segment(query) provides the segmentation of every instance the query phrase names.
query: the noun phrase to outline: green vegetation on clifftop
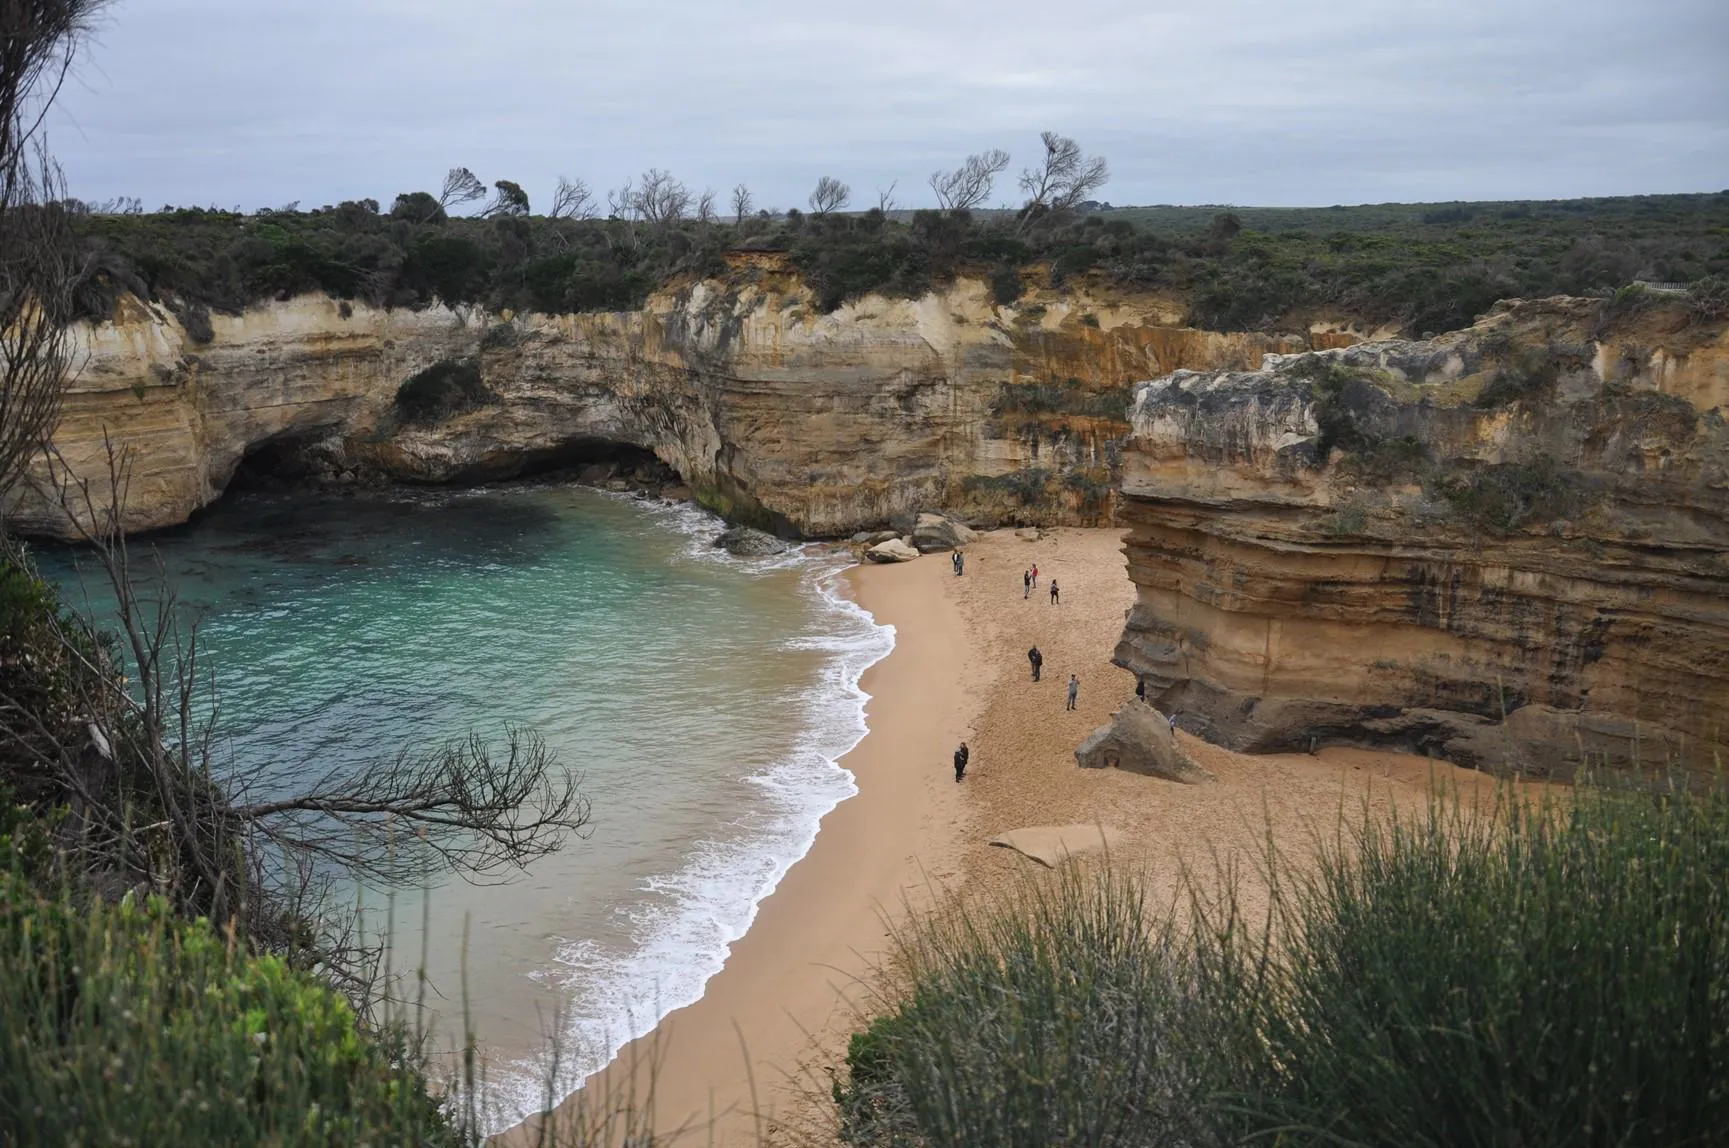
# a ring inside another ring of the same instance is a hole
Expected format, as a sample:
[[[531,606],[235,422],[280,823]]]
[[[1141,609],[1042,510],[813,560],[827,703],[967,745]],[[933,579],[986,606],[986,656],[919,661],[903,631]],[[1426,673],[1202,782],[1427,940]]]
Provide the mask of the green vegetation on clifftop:
[[[1026,224],[1001,213],[935,212],[754,216],[737,225],[689,220],[585,220],[512,214],[450,218],[406,195],[392,212],[367,199],[314,210],[243,213],[170,208],[153,214],[80,214],[75,221],[94,268],[78,296],[86,315],[104,316],[121,290],[174,301],[196,334],[204,307],[233,313],[262,300],[313,291],[395,308],[444,303],[554,313],[635,309],[654,290],[678,279],[727,274],[726,252],[740,248],[780,254],[804,277],[826,311],[871,292],[914,297],[964,271],[987,278],[1000,305],[1018,299],[1029,276],[1059,287],[1078,276],[1104,285],[1169,291],[1189,300],[1191,325],[1220,330],[1272,329],[1306,313],[1348,316],[1366,324],[1395,323],[1412,335],[1458,328],[1502,297],[1606,293],[1637,279],[1685,282],[1729,275],[1729,193],[1500,204],[1386,205],[1321,209],[1142,208],[1089,212]]]

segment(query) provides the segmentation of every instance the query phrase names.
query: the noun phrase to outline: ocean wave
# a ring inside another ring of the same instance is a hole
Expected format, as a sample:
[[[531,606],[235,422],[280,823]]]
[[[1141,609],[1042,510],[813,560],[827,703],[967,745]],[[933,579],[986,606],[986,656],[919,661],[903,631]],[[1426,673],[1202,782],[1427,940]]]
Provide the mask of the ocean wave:
[[[855,776],[839,762],[867,733],[862,674],[894,648],[895,628],[879,623],[844,592],[843,573],[852,563],[843,557],[797,550],[766,558],[739,558],[711,545],[724,522],[698,507],[608,495],[635,503],[652,521],[687,537],[681,558],[765,573],[798,568],[801,588],[818,609],[812,630],[789,641],[786,648],[826,654],[815,682],[792,693],[805,719],[795,750],[745,779],[764,795],[762,808],[740,812],[729,839],[699,842],[680,870],[644,880],[639,902],[621,911],[634,948],[622,958],[578,938],[559,943],[554,964],[538,978],[571,999],[582,996],[584,1011],[561,1018],[554,1095],[567,1098],[590,1075],[612,1061],[627,1043],[651,1032],[665,1015],[700,999],[709,980],[722,969],[732,947],[752,926],[762,902],[814,844],[822,817],[858,791]],[[545,1106],[553,1065],[550,1051],[495,1066],[490,1081],[487,1121],[491,1131],[499,1131]]]

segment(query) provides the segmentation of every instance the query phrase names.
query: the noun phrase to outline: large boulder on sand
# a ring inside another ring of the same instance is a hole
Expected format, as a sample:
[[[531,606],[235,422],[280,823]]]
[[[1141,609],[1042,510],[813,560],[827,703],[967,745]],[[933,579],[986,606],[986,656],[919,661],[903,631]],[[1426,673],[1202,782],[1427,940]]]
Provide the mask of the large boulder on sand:
[[[784,540],[747,526],[733,526],[716,538],[714,545],[737,556],[750,557],[770,556],[783,553],[790,549],[790,544]]]
[[[866,552],[866,557],[873,562],[884,563],[892,563],[912,561],[920,557],[920,551],[897,537],[872,546]]]
[[[896,540],[902,538],[902,532],[894,530],[884,530],[871,533],[865,540],[867,544],[874,545],[891,540]]]
[[[953,550],[960,546],[969,544],[976,540],[976,534],[963,524],[938,514],[922,513],[917,516],[911,535],[912,544],[922,553]]]
[[[1110,723],[1097,729],[1075,751],[1077,762],[1083,768],[1116,767],[1169,780],[1192,783],[1210,780],[1211,776],[1183,750],[1173,734],[1166,716],[1144,701],[1131,700],[1119,709]]]

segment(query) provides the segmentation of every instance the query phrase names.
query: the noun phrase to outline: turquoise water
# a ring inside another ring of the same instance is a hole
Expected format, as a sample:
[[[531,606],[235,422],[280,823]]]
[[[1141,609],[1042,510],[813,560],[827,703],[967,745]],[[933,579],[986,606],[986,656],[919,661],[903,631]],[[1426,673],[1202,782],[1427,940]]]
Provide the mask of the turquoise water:
[[[592,803],[592,832],[502,883],[479,888],[459,880],[397,896],[393,908],[398,969],[420,961],[422,912],[431,920],[424,947],[441,1034],[460,1040],[464,925],[468,930],[466,1003],[483,1049],[500,1123],[545,1100],[546,1037],[560,1038],[563,1094],[666,1012],[694,1000],[788,865],[807,850],[821,815],[855,790],[835,760],[864,733],[858,675],[892,645],[892,635],[838,594],[838,563],[818,558],[734,559],[708,546],[720,523],[700,513],[572,487],[525,486],[464,493],[231,498],[195,525],[151,539],[183,599],[202,613],[201,649],[216,678],[221,752],[278,787],[475,732],[499,742],[510,724],[539,731]],[[64,554],[44,564],[70,582]],[[375,920],[382,920],[384,899],[371,895]]]

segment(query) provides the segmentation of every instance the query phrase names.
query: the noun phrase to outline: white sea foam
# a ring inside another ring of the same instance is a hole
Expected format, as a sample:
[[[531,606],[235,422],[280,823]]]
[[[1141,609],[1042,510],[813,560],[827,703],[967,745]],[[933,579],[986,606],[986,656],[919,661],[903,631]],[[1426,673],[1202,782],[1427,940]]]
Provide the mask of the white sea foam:
[[[581,997],[583,1008],[562,1018],[560,1063],[553,1089],[560,1099],[576,1090],[587,1076],[615,1058],[625,1044],[651,1031],[665,1015],[697,1000],[754,921],[760,904],[814,843],[822,817],[858,791],[853,774],[838,763],[866,734],[863,672],[893,650],[894,628],[880,623],[841,591],[845,559],[796,550],[766,558],[737,558],[711,545],[723,523],[699,508],[616,497],[636,502],[653,520],[687,537],[684,560],[724,562],[748,571],[800,569],[800,586],[820,607],[814,632],[789,640],[787,648],[825,654],[817,681],[792,692],[806,722],[793,752],[747,779],[764,794],[760,808],[745,811],[714,840],[699,842],[682,869],[644,881],[640,904],[619,911],[635,949],[621,959],[580,938],[560,943],[554,964],[539,977],[569,1000]],[[497,1131],[544,1106],[552,1068],[550,1052],[495,1068],[490,1079],[488,1124]]]

